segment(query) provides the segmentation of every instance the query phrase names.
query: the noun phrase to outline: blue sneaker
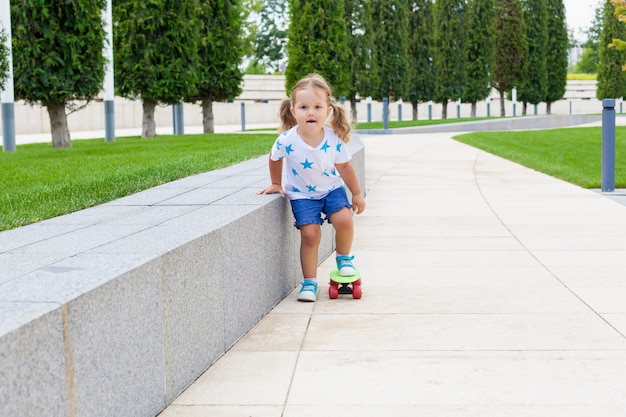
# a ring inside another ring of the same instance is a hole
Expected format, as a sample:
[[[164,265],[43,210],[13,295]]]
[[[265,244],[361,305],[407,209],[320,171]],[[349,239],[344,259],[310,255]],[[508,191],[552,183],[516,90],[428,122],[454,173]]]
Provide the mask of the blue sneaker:
[[[306,280],[301,283],[302,286],[299,292],[297,299],[299,301],[315,302],[316,300],[318,289],[318,283],[312,280]]]
[[[341,276],[352,276],[356,275],[357,271],[352,262],[355,256],[337,256],[336,259],[338,274]]]

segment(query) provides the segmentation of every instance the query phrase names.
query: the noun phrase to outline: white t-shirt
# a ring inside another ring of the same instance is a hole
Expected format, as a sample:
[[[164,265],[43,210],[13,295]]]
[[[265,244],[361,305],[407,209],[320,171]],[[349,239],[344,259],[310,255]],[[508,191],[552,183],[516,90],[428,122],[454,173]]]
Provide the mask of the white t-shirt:
[[[345,144],[332,129],[324,126],[324,137],[316,149],[304,142],[297,133],[298,125],[288,131],[284,132],[278,137],[273,146],[270,157],[275,161],[285,159],[286,183],[284,189],[286,194],[291,200],[300,199],[320,199],[335,189],[342,186],[343,182],[334,164],[341,164],[351,160],[351,156]]]

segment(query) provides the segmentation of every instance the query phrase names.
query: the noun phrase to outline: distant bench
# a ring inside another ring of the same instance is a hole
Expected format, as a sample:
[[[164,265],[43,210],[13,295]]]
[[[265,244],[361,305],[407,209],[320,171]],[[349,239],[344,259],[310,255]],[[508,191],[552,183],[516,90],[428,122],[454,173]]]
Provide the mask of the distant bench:
[[[227,168],[189,177],[105,204],[35,224],[0,233],[0,416],[69,416],[74,417],[153,416],[160,412],[292,290],[300,282],[299,239],[288,203],[278,196],[257,196],[256,191],[268,184],[267,155]],[[355,134],[350,146],[359,180],[364,184],[365,149]],[[325,225],[320,252],[320,261],[332,253],[334,244],[332,227]]]

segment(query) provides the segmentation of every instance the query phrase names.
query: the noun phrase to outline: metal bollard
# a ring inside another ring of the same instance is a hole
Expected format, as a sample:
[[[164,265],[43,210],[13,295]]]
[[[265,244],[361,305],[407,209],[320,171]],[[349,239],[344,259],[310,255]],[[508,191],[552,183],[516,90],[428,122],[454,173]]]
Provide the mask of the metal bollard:
[[[245,103],[243,102],[241,102],[241,131],[244,132],[245,132]]]
[[[388,120],[389,114],[388,98],[386,97],[384,98],[383,99],[383,129],[386,130],[388,129]]]
[[[176,125],[176,129],[175,134],[178,135],[184,135],[184,120],[183,103],[181,102],[175,106],[177,124]]]
[[[602,119],[602,156],[601,179],[601,191],[614,191],[615,187],[615,144],[616,138],[615,115],[615,99],[604,99],[602,102],[603,106]]]

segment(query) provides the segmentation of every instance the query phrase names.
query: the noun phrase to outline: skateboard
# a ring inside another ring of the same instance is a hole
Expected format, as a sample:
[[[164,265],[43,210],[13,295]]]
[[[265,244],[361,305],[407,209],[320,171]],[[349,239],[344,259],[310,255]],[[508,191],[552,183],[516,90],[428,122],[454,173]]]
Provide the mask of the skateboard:
[[[340,294],[351,294],[354,299],[359,299],[362,297],[361,278],[360,272],[357,270],[356,274],[351,276],[339,276],[337,269],[333,269],[330,274],[330,280],[329,295],[330,299],[337,299]]]

